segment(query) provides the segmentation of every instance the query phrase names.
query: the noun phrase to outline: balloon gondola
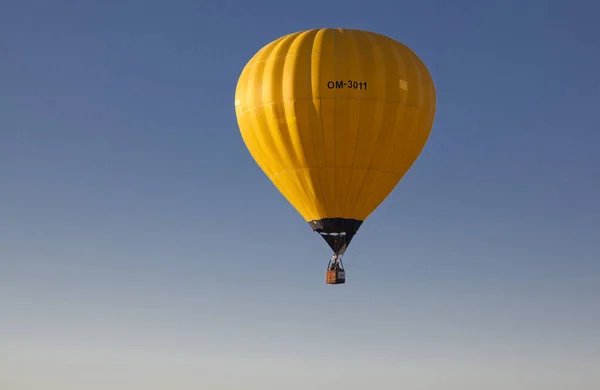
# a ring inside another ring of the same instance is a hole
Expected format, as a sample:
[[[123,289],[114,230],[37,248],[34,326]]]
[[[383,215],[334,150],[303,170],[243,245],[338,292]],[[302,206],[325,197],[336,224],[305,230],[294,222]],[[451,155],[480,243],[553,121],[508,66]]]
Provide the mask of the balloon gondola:
[[[327,284],[345,284],[345,272],[341,259],[354,236],[370,214],[383,202],[414,163],[425,146],[432,127],[436,108],[436,92],[432,78],[426,66],[413,51],[403,44],[381,34],[357,29],[323,28],[297,32],[283,36],[266,45],[253,56],[241,71],[235,93],[235,110],[241,135],[251,155],[274,185],[308,223],[327,243],[334,253],[326,272]]]

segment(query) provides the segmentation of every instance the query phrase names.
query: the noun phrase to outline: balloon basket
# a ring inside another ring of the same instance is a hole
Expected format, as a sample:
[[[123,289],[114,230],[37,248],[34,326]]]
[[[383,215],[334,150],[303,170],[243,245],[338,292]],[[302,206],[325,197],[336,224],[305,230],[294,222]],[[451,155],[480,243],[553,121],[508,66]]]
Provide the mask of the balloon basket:
[[[331,271],[326,271],[326,284],[344,284],[345,282],[345,271],[343,270],[333,270]]]
[[[335,257],[330,260],[326,274],[326,284],[333,284],[331,285],[340,284],[345,284],[345,271],[342,264],[341,259],[338,260],[337,256],[333,256]]]

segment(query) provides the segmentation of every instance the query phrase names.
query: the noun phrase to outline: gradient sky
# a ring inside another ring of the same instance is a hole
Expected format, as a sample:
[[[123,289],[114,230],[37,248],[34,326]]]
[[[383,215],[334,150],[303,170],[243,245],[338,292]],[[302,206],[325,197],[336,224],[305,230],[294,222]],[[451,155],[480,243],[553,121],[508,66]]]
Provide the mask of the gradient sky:
[[[23,390],[298,389],[525,390],[600,389],[600,137],[597,115],[600,102],[599,4],[594,1],[297,1],[4,1],[0,5],[0,390]],[[256,167],[241,139],[234,114],[234,90],[241,68],[260,47],[281,35],[314,27],[361,28],[385,34],[410,46],[430,68],[438,91],[438,110],[430,141],[412,170],[362,227],[346,255],[347,285],[326,286],[323,275],[331,251]]]

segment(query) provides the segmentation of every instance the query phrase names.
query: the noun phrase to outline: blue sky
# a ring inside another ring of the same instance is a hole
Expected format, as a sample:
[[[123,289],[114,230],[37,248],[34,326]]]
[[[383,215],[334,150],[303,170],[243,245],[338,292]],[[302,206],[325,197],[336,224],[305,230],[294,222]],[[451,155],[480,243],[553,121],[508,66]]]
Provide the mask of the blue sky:
[[[600,341],[600,134],[597,121],[600,78],[598,7],[593,1],[446,1],[250,2],[210,1],[0,1],[0,347],[0,387],[10,389],[247,389],[396,388],[462,390],[599,389]],[[438,91],[438,110],[430,141],[411,171],[361,228],[346,255],[347,285],[335,287],[324,284],[324,270],[331,251],[261,173],[244,147],[236,123],[233,98],[239,72],[258,48],[284,34],[315,27],[359,28],[383,33],[408,45],[421,57],[432,73]]]

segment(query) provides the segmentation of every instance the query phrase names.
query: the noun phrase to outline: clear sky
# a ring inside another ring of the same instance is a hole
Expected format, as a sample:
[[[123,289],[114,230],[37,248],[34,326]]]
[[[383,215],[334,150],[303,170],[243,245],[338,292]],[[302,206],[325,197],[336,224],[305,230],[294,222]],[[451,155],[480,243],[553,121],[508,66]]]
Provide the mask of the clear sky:
[[[1,390],[309,389],[514,390],[597,390],[600,385],[600,137],[597,115],[600,102],[599,7],[595,1],[297,1],[5,1],[0,1],[0,386]],[[331,251],[256,167],[241,139],[234,114],[234,91],[241,68],[260,47],[283,34],[316,27],[360,28],[383,33],[410,46],[430,68],[438,91],[438,111],[430,140],[418,161],[389,198],[367,219],[346,254],[347,285],[325,286],[324,272]]]

